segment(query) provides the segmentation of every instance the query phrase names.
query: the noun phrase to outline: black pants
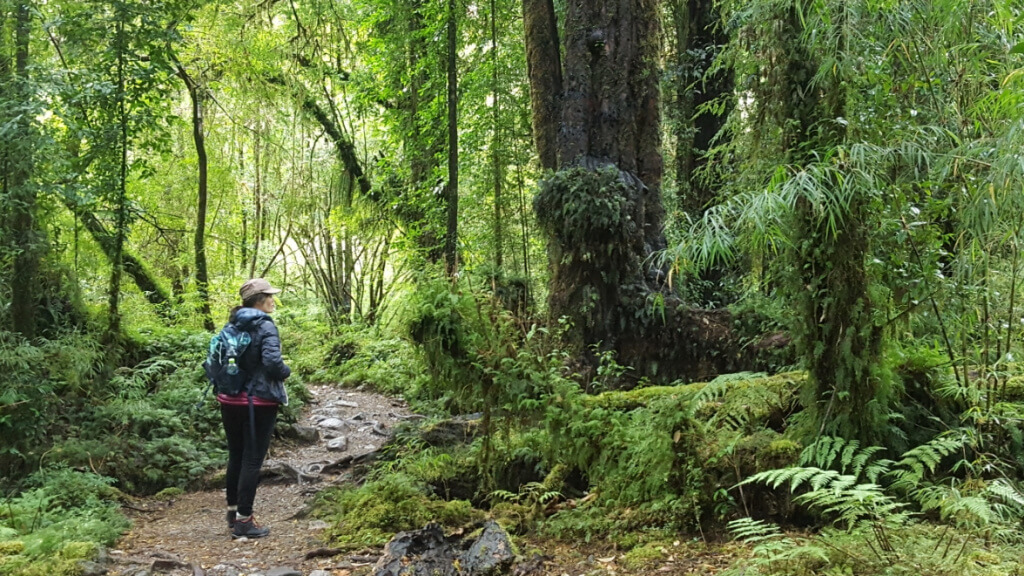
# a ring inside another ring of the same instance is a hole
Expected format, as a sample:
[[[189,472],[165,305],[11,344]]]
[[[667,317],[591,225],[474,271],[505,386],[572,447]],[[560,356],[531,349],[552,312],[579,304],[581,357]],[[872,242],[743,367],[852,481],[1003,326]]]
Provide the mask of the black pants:
[[[237,505],[237,515],[248,516],[252,514],[256,490],[258,484],[260,469],[267,452],[276,421],[277,406],[254,406],[255,435],[251,430],[249,407],[222,405],[221,409],[228,447],[228,463],[226,475],[226,485],[227,505],[232,506]]]

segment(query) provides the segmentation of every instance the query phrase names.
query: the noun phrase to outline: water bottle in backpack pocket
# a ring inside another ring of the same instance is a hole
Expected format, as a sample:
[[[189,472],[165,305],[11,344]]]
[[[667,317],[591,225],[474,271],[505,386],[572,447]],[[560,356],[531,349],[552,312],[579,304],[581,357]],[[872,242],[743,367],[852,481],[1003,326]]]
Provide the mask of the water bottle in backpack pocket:
[[[245,390],[248,376],[239,363],[240,358],[247,349],[252,340],[249,333],[240,329],[232,323],[228,323],[218,334],[211,339],[207,358],[203,365],[207,376],[212,386],[218,394],[236,395]]]

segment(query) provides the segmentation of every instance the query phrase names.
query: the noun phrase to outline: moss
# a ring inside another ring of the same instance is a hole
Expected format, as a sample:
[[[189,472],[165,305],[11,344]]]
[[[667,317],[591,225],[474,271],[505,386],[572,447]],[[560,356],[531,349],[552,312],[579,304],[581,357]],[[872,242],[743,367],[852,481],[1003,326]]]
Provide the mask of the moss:
[[[1005,395],[1001,398],[1005,401],[1017,402],[1024,401],[1024,375],[1020,376],[1013,376],[1007,379],[1005,390]]]
[[[184,494],[184,490],[178,487],[170,487],[159,491],[154,496],[155,498],[160,499],[168,499],[175,498]]]
[[[802,448],[800,444],[792,440],[784,438],[779,438],[769,444],[764,453],[765,457],[775,459],[787,460],[791,461],[796,459]]]
[[[789,372],[770,376],[750,374],[750,378],[738,378],[734,375],[727,375],[720,385],[725,389],[719,401],[709,403],[705,411],[710,412],[752,413],[754,417],[766,417],[782,403],[788,403],[807,379],[804,372]],[[695,397],[710,383],[693,383],[669,386],[655,386],[624,391],[610,391],[597,395],[579,397],[582,407],[621,411],[627,411],[649,405],[652,401],[675,398],[686,401]]]
[[[0,542],[0,557],[11,556],[21,554],[25,549],[25,544],[21,541],[8,541],[4,542]]]
[[[80,564],[81,560],[66,558],[60,556],[39,560],[34,560],[22,555],[0,556],[0,575],[7,576],[79,576],[84,571]]]
[[[663,559],[666,555],[666,549],[664,545],[660,543],[652,543],[634,548],[625,554],[621,561],[621,565],[626,569],[632,571],[640,570],[648,567],[653,563]]]
[[[619,411],[627,411],[646,406],[653,400],[671,398],[688,399],[692,398],[708,384],[705,383],[690,384],[675,386],[657,386],[635,389],[627,391],[610,391],[594,396],[582,396],[580,400],[582,407]]]
[[[333,544],[343,547],[379,546],[387,542],[396,532],[420,528],[430,522],[438,522],[447,527],[459,527],[471,521],[483,517],[481,513],[473,509],[470,503],[464,500],[442,501],[427,495],[425,488],[414,479],[404,474],[395,474],[356,488],[345,488],[321,494],[321,516],[335,526],[326,533]]]
[[[66,543],[62,548],[60,552],[60,557],[71,560],[90,560],[95,558],[98,549],[96,544],[92,542],[82,542],[72,541]]]
[[[996,565],[1002,563],[1002,559],[996,554],[992,552],[984,550],[976,550],[969,555],[968,560],[983,566],[988,565]]]

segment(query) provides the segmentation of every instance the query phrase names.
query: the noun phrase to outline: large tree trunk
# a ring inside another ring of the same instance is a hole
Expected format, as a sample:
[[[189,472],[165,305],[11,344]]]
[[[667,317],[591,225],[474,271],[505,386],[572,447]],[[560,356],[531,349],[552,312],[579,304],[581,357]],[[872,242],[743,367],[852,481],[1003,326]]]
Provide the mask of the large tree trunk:
[[[196,270],[196,284],[200,302],[200,312],[203,318],[204,326],[208,331],[213,331],[215,327],[211,314],[209,299],[209,283],[205,245],[205,235],[208,195],[208,168],[203,121],[202,89],[191,77],[180,63],[176,65],[178,74],[185,84],[192,102],[193,128],[193,136],[197,154],[198,174],[198,192],[196,228],[194,238],[194,258]]]
[[[550,237],[549,252],[552,275],[549,306],[553,318],[567,317],[573,320],[576,344],[586,351],[598,344],[602,350],[619,350],[645,331],[636,323],[644,322],[642,310],[650,296],[662,289],[659,274],[645,263],[651,252],[665,247],[663,224],[664,211],[661,201],[662,160],[660,150],[659,77],[658,70],[661,28],[657,3],[649,0],[600,1],[574,0],[568,3],[565,30],[565,83],[558,139],[558,172],[544,184],[536,199],[536,214]]]
[[[523,0],[524,24],[526,40],[528,77],[531,89],[531,99],[533,134],[541,166],[545,170],[556,170],[558,166],[558,127],[561,113],[562,75],[556,16],[552,0]]]
[[[550,274],[549,310],[553,318],[567,317],[571,322],[570,342],[584,358],[583,373],[593,373],[604,353],[617,353],[619,361],[632,367],[616,385],[629,386],[642,377],[664,380],[705,378],[734,368],[739,357],[727,314],[689,309],[668,289],[664,272],[650,264],[650,255],[666,246],[661,190],[663,165],[660,149],[659,73],[661,27],[658,1],[649,0],[570,0],[567,9],[565,32],[564,88],[561,93],[561,121],[558,133],[558,171],[544,182],[535,200],[535,212],[548,237]]]
[[[11,311],[14,330],[27,338],[35,337],[37,300],[36,278],[40,260],[40,248],[41,242],[35,222],[36,195],[29,181],[32,169],[31,118],[26,114],[17,122],[20,141],[13,144],[18,148],[18,153],[6,159],[9,182],[7,188],[11,198],[12,214],[11,230],[16,252],[13,264],[13,272]],[[28,87],[28,69],[31,19],[28,2],[17,2],[15,21],[15,80],[16,92],[24,99],[30,98]]]
[[[566,23],[565,85],[558,142],[559,167],[610,165],[638,180],[634,185],[638,194],[634,222],[641,227],[648,250],[664,248],[663,218],[664,214],[660,191],[663,167],[660,146],[659,73],[661,26],[657,2],[650,0],[595,1],[576,0],[569,2]]]

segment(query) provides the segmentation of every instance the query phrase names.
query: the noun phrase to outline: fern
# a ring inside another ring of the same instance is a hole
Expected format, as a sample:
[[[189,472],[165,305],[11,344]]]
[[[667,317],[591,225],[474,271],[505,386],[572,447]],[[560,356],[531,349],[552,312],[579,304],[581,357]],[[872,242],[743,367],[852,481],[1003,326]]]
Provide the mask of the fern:
[[[909,492],[915,489],[925,477],[926,473],[934,473],[936,467],[943,458],[960,450],[965,446],[966,438],[962,436],[940,436],[926,443],[916,447],[904,453],[902,459],[895,463],[895,468],[888,474],[894,479],[891,488],[895,490]]]
[[[770,539],[781,537],[782,533],[777,525],[764,521],[751,518],[742,518],[729,522],[727,526],[730,533],[738,540],[750,543],[754,543]]]

